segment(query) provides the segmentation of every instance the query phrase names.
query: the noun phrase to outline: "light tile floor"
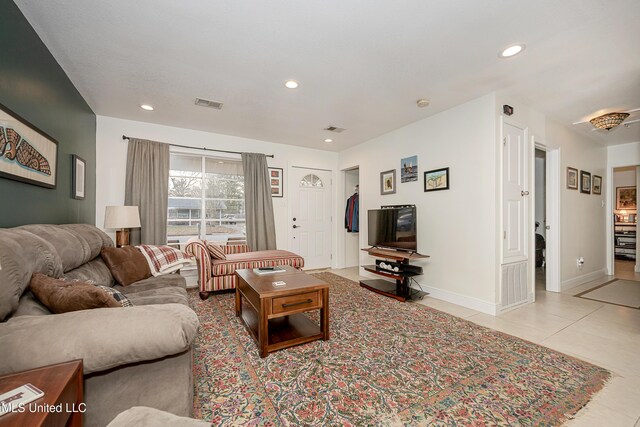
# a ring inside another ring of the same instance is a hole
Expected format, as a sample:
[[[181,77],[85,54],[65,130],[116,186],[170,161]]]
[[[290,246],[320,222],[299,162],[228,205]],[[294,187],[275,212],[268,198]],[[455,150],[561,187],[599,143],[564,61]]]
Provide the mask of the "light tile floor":
[[[427,296],[420,303],[468,320],[536,343],[606,368],[612,372],[612,377],[603,390],[596,395],[589,404],[578,413],[574,419],[565,424],[569,427],[615,426],[626,427],[640,427],[640,310],[622,307],[578,298],[573,295],[613,279],[609,276],[561,293],[546,292],[543,288],[536,290],[536,302],[499,316],[492,316]],[[329,271],[355,281],[360,279],[358,267]],[[625,270],[618,268],[618,274]]]

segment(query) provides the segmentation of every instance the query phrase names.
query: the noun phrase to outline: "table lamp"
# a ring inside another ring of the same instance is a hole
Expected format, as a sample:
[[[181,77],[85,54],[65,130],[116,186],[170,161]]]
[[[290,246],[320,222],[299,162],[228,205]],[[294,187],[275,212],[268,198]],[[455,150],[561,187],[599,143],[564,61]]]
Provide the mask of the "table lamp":
[[[141,227],[138,206],[106,206],[105,211],[104,229],[118,229],[116,232],[116,247],[129,246],[129,228],[137,228]]]
[[[623,209],[624,210],[620,210],[619,213],[622,217],[622,222],[626,222],[628,219],[628,213],[627,211]]]

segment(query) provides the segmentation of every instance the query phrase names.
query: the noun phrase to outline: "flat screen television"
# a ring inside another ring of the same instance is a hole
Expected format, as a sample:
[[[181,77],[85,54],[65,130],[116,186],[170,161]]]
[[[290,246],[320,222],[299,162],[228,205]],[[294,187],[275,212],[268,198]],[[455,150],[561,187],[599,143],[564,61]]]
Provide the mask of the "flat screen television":
[[[383,248],[390,248],[408,251],[417,251],[417,219],[415,206],[409,206],[405,207],[393,207],[370,210],[368,212],[368,245]]]

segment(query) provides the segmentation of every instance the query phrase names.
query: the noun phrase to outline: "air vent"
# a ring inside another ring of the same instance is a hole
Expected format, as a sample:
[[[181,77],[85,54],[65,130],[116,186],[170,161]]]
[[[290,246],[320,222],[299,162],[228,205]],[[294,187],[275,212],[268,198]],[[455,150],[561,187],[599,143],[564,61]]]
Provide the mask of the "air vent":
[[[212,108],[220,110],[222,109],[223,103],[221,102],[203,99],[204,98],[196,98],[195,101],[195,105]]]
[[[331,131],[331,132],[340,133],[344,131],[345,130],[344,128],[340,128],[335,126],[329,126],[324,129],[324,130]]]

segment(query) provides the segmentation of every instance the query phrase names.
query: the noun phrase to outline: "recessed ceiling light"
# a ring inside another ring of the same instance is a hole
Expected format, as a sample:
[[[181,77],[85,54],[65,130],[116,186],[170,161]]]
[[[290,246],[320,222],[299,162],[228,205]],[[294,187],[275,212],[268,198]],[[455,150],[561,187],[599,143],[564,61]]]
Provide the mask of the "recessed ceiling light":
[[[223,161],[218,161],[219,164],[223,164],[225,162]]]
[[[285,81],[285,86],[290,89],[294,89],[298,87],[299,85],[300,84],[296,81],[294,80],[290,80],[286,82]]]
[[[526,46],[523,44],[516,44],[510,46],[506,48],[497,55],[501,58],[507,58],[512,57],[520,53],[524,50]]]
[[[150,105],[146,104],[143,104],[139,106],[141,107],[141,108],[148,111],[153,111],[154,109],[154,107]]]
[[[333,142],[333,140],[329,138],[328,138],[324,140],[325,143],[329,143]]]

